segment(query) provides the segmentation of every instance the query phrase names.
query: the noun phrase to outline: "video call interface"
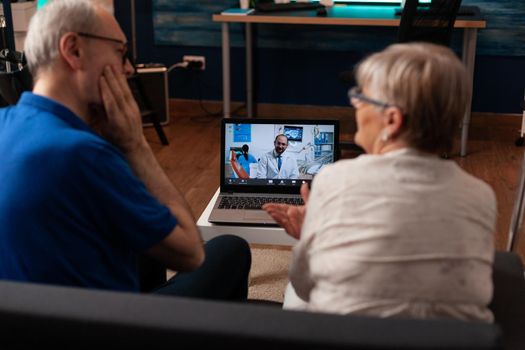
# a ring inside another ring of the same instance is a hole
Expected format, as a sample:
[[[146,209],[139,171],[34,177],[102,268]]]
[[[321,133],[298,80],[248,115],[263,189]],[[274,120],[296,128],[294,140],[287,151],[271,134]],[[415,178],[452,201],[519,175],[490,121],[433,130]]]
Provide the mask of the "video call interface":
[[[325,166],[335,162],[334,125],[306,124],[273,124],[225,123],[224,182],[228,185],[249,185],[274,186],[278,185],[293,186],[299,186],[303,183],[310,182],[317,173]],[[278,135],[286,135],[284,139],[280,137],[281,141],[288,139],[288,144],[281,154],[280,164],[275,156],[279,154],[276,149],[275,140]]]

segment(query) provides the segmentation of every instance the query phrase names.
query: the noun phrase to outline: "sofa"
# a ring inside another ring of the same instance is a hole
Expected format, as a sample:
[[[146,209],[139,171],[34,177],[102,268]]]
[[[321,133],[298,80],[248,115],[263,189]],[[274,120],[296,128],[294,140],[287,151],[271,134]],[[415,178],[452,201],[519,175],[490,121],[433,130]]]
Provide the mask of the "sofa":
[[[493,306],[508,314],[499,320],[504,323],[490,324],[445,320],[384,319],[368,317],[335,315],[282,310],[278,307],[249,303],[220,302],[174,297],[104,291],[16,282],[0,281],[0,348],[30,348],[48,346],[64,348],[91,348],[110,345],[155,348],[187,348],[213,345],[233,349],[443,349],[501,349],[509,345],[523,349],[519,334],[512,333],[509,343],[506,338],[506,330],[520,329],[514,322],[520,321],[521,314],[504,302],[495,301]],[[509,265],[503,264],[503,271],[507,268],[521,270],[521,276],[508,274],[504,276],[505,282],[515,283],[514,277],[524,280],[521,261],[512,253]],[[495,297],[509,297],[508,291],[496,290]],[[508,262],[508,255],[502,260]]]

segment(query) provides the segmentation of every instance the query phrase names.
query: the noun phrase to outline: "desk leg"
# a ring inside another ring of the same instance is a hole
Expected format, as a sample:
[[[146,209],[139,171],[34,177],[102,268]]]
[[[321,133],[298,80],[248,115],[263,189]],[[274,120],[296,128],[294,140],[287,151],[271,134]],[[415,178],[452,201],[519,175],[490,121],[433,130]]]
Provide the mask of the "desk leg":
[[[477,35],[477,28],[465,28],[463,35],[463,41],[462,60],[465,65],[470,78],[471,89],[473,89],[474,70],[475,60],[476,47]],[[461,137],[460,156],[464,157],[467,153],[467,146],[469,127],[471,115],[472,103],[472,94],[468,101],[468,108],[464,116],[461,128]]]
[[[222,22],[222,59],[223,67],[222,65],[223,87],[223,114],[224,118],[229,118],[231,113],[231,100],[230,87],[231,89],[230,80],[230,47],[229,28],[229,24],[226,22]]]
[[[253,82],[253,48],[252,39],[253,41],[252,32],[252,23],[245,23],[246,51],[246,90],[247,118],[255,117],[254,112]]]

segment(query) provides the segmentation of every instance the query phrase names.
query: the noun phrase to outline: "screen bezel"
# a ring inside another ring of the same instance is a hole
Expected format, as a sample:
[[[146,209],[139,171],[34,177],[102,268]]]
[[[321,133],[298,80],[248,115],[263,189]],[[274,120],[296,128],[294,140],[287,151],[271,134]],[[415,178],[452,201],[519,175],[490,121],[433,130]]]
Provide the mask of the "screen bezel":
[[[284,185],[243,185],[235,184],[231,185],[226,183],[225,174],[225,153],[224,149],[226,145],[225,134],[226,124],[259,124],[314,125],[334,125],[334,163],[339,159],[339,120],[322,120],[318,119],[314,120],[294,119],[251,119],[229,118],[223,118],[221,125],[221,140],[220,175],[220,188],[221,192],[226,192],[231,193],[235,192],[240,193],[274,193],[299,194],[300,186]],[[309,183],[313,180],[304,180]]]

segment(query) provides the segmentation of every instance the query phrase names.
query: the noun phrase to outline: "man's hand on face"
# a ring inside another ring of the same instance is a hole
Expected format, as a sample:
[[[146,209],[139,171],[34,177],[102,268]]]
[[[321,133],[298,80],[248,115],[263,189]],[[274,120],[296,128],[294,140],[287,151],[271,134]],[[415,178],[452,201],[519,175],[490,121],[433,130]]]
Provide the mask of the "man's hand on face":
[[[103,73],[99,81],[99,87],[101,92],[102,100],[105,112],[107,118],[103,121],[100,129],[103,136],[126,153],[132,152],[145,141],[142,127],[140,111],[138,106],[129,87],[126,77],[123,73],[119,72],[111,66],[106,66]]]

